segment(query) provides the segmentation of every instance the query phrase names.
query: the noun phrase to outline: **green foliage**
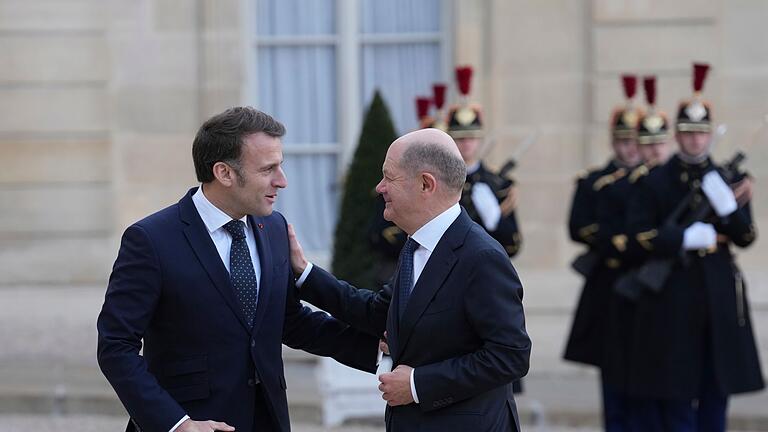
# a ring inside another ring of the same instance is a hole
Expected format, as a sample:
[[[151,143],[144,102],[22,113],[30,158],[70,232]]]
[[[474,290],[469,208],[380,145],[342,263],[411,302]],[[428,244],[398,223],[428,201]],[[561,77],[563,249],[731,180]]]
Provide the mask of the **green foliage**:
[[[368,230],[376,208],[376,193],[374,189],[381,178],[381,169],[388,147],[397,136],[387,107],[380,93],[376,91],[366,114],[358,144],[346,176],[339,217],[335,232],[332,268],[334,275],[359,287],[375,288],[378,256],[372,249],[368,240]]]

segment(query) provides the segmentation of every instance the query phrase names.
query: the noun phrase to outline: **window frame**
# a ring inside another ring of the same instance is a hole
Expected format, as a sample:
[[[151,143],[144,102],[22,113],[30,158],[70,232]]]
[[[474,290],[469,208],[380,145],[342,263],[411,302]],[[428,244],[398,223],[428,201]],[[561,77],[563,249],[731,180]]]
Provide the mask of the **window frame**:
[[[244,83],[241,98],[244,104],[258,106],[258,50],[263,47],[294,46],[333,46],[336,54],[337,112],[337,129],[338,143],[298,143],[282,147],[285,155],[322,155],[335,154],[337,159],[337,174],[340,178],[346,172],[357,144],[361,127],[363,112],[361,89],[361,54],[365,46],[370,45],[421,43],[438,43],[440,52],[442,80],[449,81],[453,67],[453,32],[454,0],[441,0],[440,31],[419,33],[364,34],[360,31],[360,0],[335,0],[337,29],[334,35],[321,35],[259,36],[256,21],[256,0],[242,0],[241,26],[245,49]]]

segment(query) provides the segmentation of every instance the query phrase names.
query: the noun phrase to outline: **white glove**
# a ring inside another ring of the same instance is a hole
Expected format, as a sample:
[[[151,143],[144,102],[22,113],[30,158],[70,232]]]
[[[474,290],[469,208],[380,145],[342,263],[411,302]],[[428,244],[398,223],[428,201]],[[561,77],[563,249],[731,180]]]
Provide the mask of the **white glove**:
[[[717,215],[721,217],[729,215],[737,210],[738,206],[733,192],[730,188],[716,171],[709,171],[703,178],[701,187]]]
[[[489,231],[495,231],[498,226],[501,216],[501,210],[497,199],[495,195],[488,184],[478,182],[473,185],[471,193],[471,199],[480,217],[485,228]]]
[[[717,234],[713,225],[701,222],[696,222],[684,230],[683,241],[683,249],[687,250],[706,249],[715,246],[717,239]]]
[[[376,376],[380,376],[381,374],[391,372],[392,370],[393,362],[391,356],[384,354],[378,364],[376,372]]]

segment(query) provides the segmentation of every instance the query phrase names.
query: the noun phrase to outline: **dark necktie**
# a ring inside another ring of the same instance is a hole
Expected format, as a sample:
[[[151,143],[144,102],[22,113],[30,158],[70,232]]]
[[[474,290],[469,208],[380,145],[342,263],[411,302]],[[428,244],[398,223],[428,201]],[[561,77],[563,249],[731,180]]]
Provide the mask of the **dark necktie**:
[[[232,220],[223,226],[232,235],[232,242],[230,250],[230,277],[236,296],[239,301],[248,325],[252,326],[256,311],[256,305],[258,293],[258,284],[255,273],[252,260],[246,240],[245,231],[245,223],[239,220]]]
[[[399,316],[401,319],[405,310],[414,284],[414,268],[413,259],[415,250],[419,247],[418,242],[409,237],[401,250],[398,276],[399,296],[399,301],[398,305]]]

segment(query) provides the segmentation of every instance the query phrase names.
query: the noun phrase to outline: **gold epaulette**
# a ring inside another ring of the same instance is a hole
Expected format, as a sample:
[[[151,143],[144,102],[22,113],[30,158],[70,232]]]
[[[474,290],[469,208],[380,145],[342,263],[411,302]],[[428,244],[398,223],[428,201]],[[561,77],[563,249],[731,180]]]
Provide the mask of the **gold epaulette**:
[[[590,240],[590,239],[595,233],[599,231],[599,224],[595,223],[594,223],[587,226],[583,227],[578,230],[578,236],[585,240]]]
[[[629,177],[629,182],[633,184],[637,182],[641,177],[648,175],[650,171],[649,166],[643,164],[633,170]]]
[[[622,234],[618,234],[620,235],[614,235],[611,240],[612,243],[615,248],[618,252],[625,252],[626,250],[627,243],[628,239],[626,235]]]
[[[576,182],[583,180],[587,178],[594,173],[598,172],[602,168],[597,168],[586,169],[579,171],[575,179]]]
[[[610,174],[605,175],[597,179],[593,185],[593,190],[598,191],[602,189],[602,188],[611,184],[623,177],[628,173],[625,168],[620,168]]]
[[[396,226],[386,227],[382,232],[382,235],[387,242],[394,245],[398,242],[397,236],[401,234],[402,230]]]
[[[651,242],[651,240],[657,237],[658,233],[656,229],[651,229],[651,230],[639,233],[636,235],[636,239],[641,246],[648,251],[653,251],[653,245]]]

